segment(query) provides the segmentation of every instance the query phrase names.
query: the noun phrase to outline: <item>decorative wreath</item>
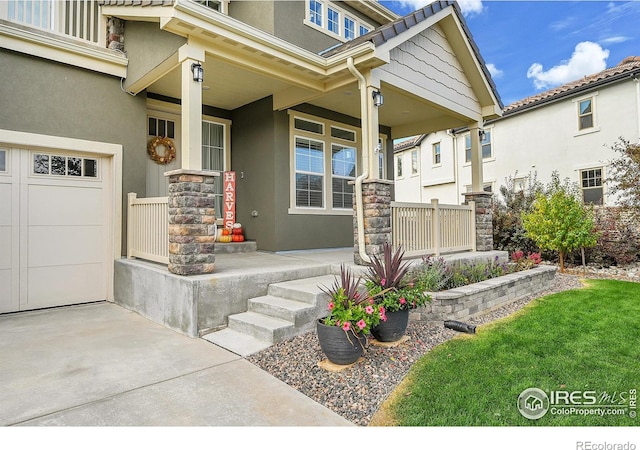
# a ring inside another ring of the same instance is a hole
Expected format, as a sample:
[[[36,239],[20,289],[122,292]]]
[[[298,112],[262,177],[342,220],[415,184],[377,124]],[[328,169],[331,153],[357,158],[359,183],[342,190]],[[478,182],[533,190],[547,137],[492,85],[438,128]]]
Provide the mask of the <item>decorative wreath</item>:
[[[148,152],[152,160],[160,164],[167,164],[174,160],[176,156],[176,152],[174,144],[170,138],[161,136],[157,136],[148,143]],[[164,154],[160,156],[157,152],[157,148],[160,146],[164,147]]]

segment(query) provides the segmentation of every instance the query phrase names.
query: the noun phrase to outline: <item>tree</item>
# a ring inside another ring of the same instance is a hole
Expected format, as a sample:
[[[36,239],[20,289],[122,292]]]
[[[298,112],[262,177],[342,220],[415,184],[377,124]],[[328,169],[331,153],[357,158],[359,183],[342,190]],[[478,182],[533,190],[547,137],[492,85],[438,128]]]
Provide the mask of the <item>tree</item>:
[[[616,202],[625,209],[629,211],[636,219],[640,219],[640,144],[633,144],[621,137],[611,148],[621,156],[609,162],[609,175],[606,180],[608,185],[609,193],[613,195],[617,194]]]
[[[542,249],[557,251],[559,255],[560,272],[564,272],[564,256],[575,249],[594,246],[597,242],[598,235],[595,231],[593,209],[585,207],[579,195],[579,188],[568,180],[561,184],[558,173],[554,171],[552,175],[552,180],[544,194],[538,194],[534,203],[532,211],[523,215],[523,226],[527,234]]]

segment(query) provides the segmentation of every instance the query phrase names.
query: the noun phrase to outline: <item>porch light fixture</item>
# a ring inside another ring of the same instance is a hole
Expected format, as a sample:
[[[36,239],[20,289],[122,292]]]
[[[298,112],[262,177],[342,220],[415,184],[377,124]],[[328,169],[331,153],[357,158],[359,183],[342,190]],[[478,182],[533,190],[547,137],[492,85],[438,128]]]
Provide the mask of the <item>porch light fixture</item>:
[[[379,91],[373,91],[372,96],[373,94],[373,98],[374,106],[378,107],[383,105],[384,103],[384,98],[381,92]]]
[[[485,139],[486,134],[484,130],[480,129],[479,132],[479,137],[481,141]]]
[[[203,68],[201,64],[199,63],[193,63],[191,67],[191,68],[193,75],[193,80],[197,82],[203,82]]]

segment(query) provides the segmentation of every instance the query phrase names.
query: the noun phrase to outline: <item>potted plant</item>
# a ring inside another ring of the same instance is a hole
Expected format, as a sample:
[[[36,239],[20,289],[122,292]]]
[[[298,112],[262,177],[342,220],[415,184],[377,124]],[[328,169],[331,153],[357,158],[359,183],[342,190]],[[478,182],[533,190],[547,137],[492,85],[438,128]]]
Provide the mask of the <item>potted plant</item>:
[[[382,320],[379,324],[372,327],[371,333],[379,342],[395,342],[402,338],[407,329],[410,310],[424,305],[431,300],[420,282],[411,275],[409,261],[403,261],[404,252],[400,246],[394,251],[389,243],[384,243],[382,260],[376,255],[372,255],[372,261],[366,276],[366,286],[371,297],[376,299],[376,307],[384,309],[386,320]]]
[[[322,350],[330,361],[335,364],[344,365],[353,363],[363,354],[368,334],[373,326],[377,325],[385,315],[384,309],[380,306],[376,306],[374,300],[362,286],[360,277],[355,278],[347,267],[342,264],[339,279],[337,277],[331,287],[320,286],[321,290],[331,297],[328,304],[329,314],[317,321],[317,335]]]

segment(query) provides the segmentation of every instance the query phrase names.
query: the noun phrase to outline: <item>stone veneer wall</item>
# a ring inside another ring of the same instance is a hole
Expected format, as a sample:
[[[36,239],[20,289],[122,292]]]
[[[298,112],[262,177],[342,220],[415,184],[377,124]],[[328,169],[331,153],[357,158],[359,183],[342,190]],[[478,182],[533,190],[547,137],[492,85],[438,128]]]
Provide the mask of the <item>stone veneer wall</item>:
[[[431,322],[440,325],[443,320],[463,320],[472,316],[495,308],[533,294],[537,294],[550,288],[554,281],[557,268],[553,266],[538,266],[538,267],[450,290],[432,293],[432,302],[422,307],[411,311],[410,320]]]
[[[214,242],[216,237],[215,214],[215,189],[214,180],[219,173],[180,169],[165,173],[169,178],[169,190],[168,206],[169,222],[169,261],[168,270],[174,274],[183,275],[192,275],[205,274],[214,272],[215,262]]]
[[[365,251],[367,255],[379,255],[383,253],[383,244],[386,242],[391,242],[391,186],[393,182],[386,180],[367,180],[362,183],[363,197],[364,231]],[[356,208],[356,197],[354,194],[354,218],[353,222],[354,230],[354,262],[360,265],[364,265],[368,264],[360,258],[358,242],[358,226]]]
[[[107,35],[106,44],[107,48],[114,50],[124,51],[124,21],[121,19],[113,17],[109,17],[107,20]]]
[[[471,192],[462,194],[465,196],[465,205],[471,201],[475,201],[476,235],[476,251],[489,251],[493,249],[493,235],[492,208],[493,194],[486,192]]]

